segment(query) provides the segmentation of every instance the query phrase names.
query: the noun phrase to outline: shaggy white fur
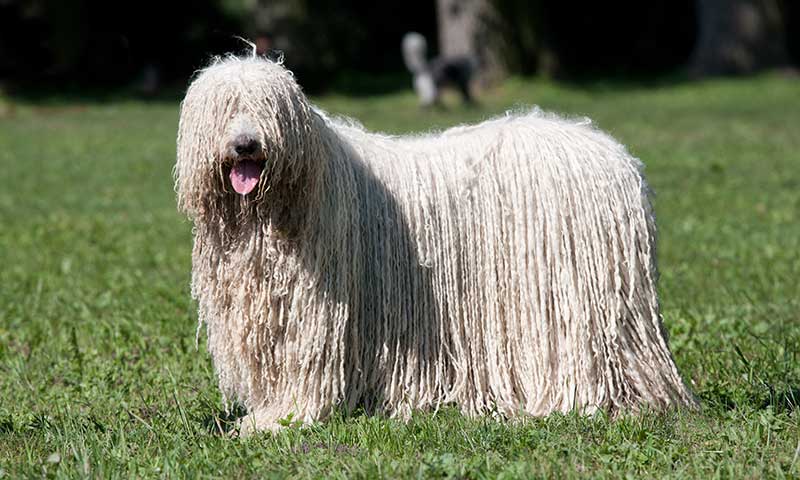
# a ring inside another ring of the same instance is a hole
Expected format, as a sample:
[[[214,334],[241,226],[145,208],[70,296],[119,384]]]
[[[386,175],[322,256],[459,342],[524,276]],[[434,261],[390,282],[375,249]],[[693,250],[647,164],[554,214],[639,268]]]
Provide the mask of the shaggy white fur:
[[[552,412],[633,409],[696,405],[673,363],[662,325],[656,291],[655,223],[639,163],[618,142],[587,124],[536,112],[512,115],[431,135],[404,137],[374,134],[352,124],[330,118],[309,104],[290,72],[278,64],[256,58],[224,58],[201,71],[191,85],[181,108],[176,175],[178,205],[194,222],[192,293],[199,303],[200,326],[207,325],[208,345],[224,396],[240,400],[249,412],[242,425],[246,429],[270,429],[290,413],[303,423],[323,419],[336,407],[405,416],[412,411],[455,402],[466,414],[545,415]],[[240,147],[255,138],[256,152]]]

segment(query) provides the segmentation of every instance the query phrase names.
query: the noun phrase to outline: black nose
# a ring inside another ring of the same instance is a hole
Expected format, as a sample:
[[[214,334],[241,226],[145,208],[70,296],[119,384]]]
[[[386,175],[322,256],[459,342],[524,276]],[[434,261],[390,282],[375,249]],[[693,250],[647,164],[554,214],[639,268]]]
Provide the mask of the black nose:
[[[259,147],[259,142],[254,139],[243,139],[237,143],[234,148],[235,152],[239,155],[251,155],[255,153]]]

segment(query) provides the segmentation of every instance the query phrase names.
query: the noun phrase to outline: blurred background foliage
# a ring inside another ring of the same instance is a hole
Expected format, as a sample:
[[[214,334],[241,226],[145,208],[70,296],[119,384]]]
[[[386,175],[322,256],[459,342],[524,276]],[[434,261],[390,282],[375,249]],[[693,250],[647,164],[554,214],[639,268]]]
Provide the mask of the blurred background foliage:
[[[699,74],[749,73],[764,68],[794,64],[800,56],[800,8],[794,0],[623,0],[612,2],[581,2],[573,0],[413,0],[400,1],[346,0],[202,0],[190,1],[0,0],[0,82],[9,92],[42,87],[55,89],[125,87],[150,83],[185,85],[187,78],[214,54],[246,51],[246,45],[235,37],[253,39],[267,35],[271,47],[284,53],[286,64],[295,71],[305,88],[315,91],[344,85],[359,90],[351,80],[363,73],[385,78],[384,87],[407,86],[399,46],[403,33],[416,30],[429,39],[430,55],[449,52],[453,46],[445,28],[466,11],[480,17],[478,26],[471,26],[475,44],[467,47],[479,52],[486,68],[498,69],[504,74],[540,74],[557,78],[578,79],[590,76],[646,76],[678,71]],[[756,52],[764,61],[748,59],[748,52]],[[765,56],[776,49],[775,58]]]

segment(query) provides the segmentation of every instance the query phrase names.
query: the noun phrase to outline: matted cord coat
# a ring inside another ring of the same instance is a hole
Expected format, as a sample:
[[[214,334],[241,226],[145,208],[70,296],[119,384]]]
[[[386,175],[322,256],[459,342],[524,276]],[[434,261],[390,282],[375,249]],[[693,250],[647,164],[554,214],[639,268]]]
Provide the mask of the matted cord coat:
[[[661,319],[656,289],[655,222],[640,164],[623,146],[585,121],[566,120],[538,111],[510,114],[478,124],[426,135],[396,136],[370,133],[352,122],[333,119],[311,105],[290,73],[281,64],[257,58],[225,57],[199,72],[190,86],[181,107],[175,175],[179,208],[194,221],[192,289],[223,395],[241,402],[249,412],[241,427],[248,429],[273,429],[287,415],[306,423],[323,419],[336,407],[402,416],[454,402],[467,414],[546,415],[552,412],[635,409],[696,405],[675,367]],[[251,136],[258,148],[244,159],[230,147]]]

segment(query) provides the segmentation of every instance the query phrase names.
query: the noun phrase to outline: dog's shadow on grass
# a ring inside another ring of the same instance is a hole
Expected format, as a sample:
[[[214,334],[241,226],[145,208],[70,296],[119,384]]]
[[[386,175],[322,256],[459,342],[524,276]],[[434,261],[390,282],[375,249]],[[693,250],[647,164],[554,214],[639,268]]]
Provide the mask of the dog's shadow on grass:
[[[758,410],[765,410],[770,409],[777,413],[790,413],[800,410],[800,386],[790,385],[779,387],[763,381],[755,388],[749,389],[745,392],[735,392],[727,389],[711,388],[699,393],[699,397],[704,404],[710,405],[717,409],[725,411],[732,411],[748,405]]]
[[[212,434],[223,436],[231,436],[236,432],[238,425],[240,419],[246,415],[247,411],[242,405],[235,403],[229,409],[219,408],[213,410],[201,417],[200,422],[203,426],[204,430]]]
[[[778,389],[771,385],[767,385],[769,389],[769,396],[763,403],[762,408],[772,407],[775,412],[795,412],[800,406],[800,386],[791,386],[791,385]]]

